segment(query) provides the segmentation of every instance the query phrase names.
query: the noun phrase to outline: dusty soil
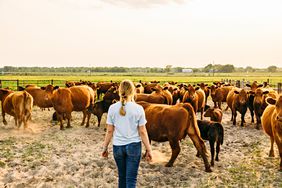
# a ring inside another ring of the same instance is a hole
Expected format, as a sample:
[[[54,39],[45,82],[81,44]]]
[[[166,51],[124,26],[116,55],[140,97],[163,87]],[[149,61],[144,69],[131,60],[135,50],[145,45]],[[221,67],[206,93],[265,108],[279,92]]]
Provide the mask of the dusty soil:
[[[108,159],[101,158],[101,147],[105,133],[103,127],[98,128],[96,117],[91,116],[91,126],[87,128],[80,126],[82,117],[82,113],[74,112],[72,124],[74,128],[60,131],[58,125],[53,125],[50,120],[54,109],[42,111],[35,107],[32,113],[32,120],[29,124],[29,130],[17,130],[14,126],[14,120],[7,114],[8,126],[3,125],[1,116],[0,131],[0,187],[45,187],[117,187],[117,171],[112,152],[112,147],[110,147],[110,154]],[[275,145],[275,158],[269,158],[268,155],[270,143],[268,136],[264,134],[262,130],[255,130],[255,124],[251,124],[249,112],[247,114],[245,127],[239,127],[240,116],[237,117],[237,126],[233,126],[230,120],[230,111],[224,112],[223,123],[225,131],[224,143],[221,147],[221,151],[219,155],[220,162],[216,161],[211,173],[204,172],[204,165],[202,159],[196,157],[196,150],[188,137],[181,142],[181,151],[173,167],[169,168],[163,167],[170,157],[171,151],[168,143],[160,143],[152,142],[153,154],[153,161],[149,164],[144,160],[141,161],[138,178],[138,187],[259,187],[282,187],[282,173],[278,171],[279,161],[277,148]],[[106,114],[101,121],[104,126]],[[207,141],[206,145],[209,150],[209,145]]]

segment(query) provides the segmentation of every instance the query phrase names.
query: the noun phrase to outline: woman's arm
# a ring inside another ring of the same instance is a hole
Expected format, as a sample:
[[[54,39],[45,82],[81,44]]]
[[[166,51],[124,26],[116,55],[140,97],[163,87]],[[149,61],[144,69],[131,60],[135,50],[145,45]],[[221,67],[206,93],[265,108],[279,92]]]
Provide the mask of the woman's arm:
[[[145,125],[140,125],[142,126],[138,126],[139,136],[140,134],[141,139],[145,146],[146,150],[146,157],[148,161],[152,160],[152,151],[148,136],[147,132],[146,127]]]
[[[103,145],[103,149],[102,156],[104,157],[108,157],[108,146],[113,136],[114,128],[114,126],[112,125],[107,125],[107,130],[104,141]]]

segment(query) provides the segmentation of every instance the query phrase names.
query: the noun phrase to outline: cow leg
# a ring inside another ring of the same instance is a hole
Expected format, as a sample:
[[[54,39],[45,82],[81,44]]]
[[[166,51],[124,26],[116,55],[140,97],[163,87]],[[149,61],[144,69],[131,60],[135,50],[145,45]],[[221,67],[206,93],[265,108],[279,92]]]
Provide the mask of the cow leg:
[[[200,154],[198,150],[197,151],[196,157],[200,157]]]
[[[274,137],[270,137],[271,142],[271,146],[269,154],[269,157],[274,157],[274,152],[273,147],[274,141]]]
[[[172,150],[172,154],[170,159],[169,162],[164,166],[168,167],[172,167],[174,162],[175,161],[177,157],[180,152],[180,150],[179,141],[174,139],[175,140],[169,140],[170,145]]]
[[[84,125],[87,113],[86,115],[86,111],[82,111],[83,113],[83,119],[81,125],[82,127]]]
[[[214,154],[215,150],[214,149],[214,145],[215,141],[213,140],[209,140],[211,155],[211,166],[214,166]]]
[[[219,109],[221,109],[221,101],[219,101],[218,104]]]
[[[214,108],[217,108],[217,102],[214,101]]]
[[[257,121],[256,128],[257,129],[259,130],[260,129],[261,119],[261,114],[258,114],[260,113],[255,111],[256,121]]]
[[[69,113],[66,114],[67,122],[67,127],[65,128],[72,128],[72,126],[70,124],[71,118],[71,114]]]
[[[279,171],[282,171],[282,143],[278,141],[276,143],[278,147],[280,158],[280,166]]]
[[[244,120],[246,112],[245,110],[243,113],[242,111],[241,118],[241,127],[243,127],[245,122],[245,118]]]
[[[210,165],[207,158],[207,153],[204,141],[197,135],[193,134],[192,136],[192,134],[188,134],[197,150],[199,152],[203,159],[205,166],[205,171],[208,172],[212,172],[211,167],[210,169]]]
[[[203,120],[204,108],[203,106],[200,110],[201,114],[201,120]]]
[[[219,161],[219,157],[218,157],[220,150],[220,143],[221,142],[217,141],[216,146],[216,155],[215,160],[218,161]]]
[[[7,122],[5,118],[5,112],[3,108],[3,101],[1,105],[2,110],[3,124],[6,125],[7,125]]]
[[[237,111],[235,110],[236,111],[232,113],[233,115],[233,125],[236,125],[236,123]]]
[[[101,114],[97,115],[98,123],[98,127],[100,127],[101,120],[102,116],[99,115]]]
[[[252,118],[251,123],[254,123],[254,110],[251,110],[250,108],[251,118]]]
[[[57,112],[57,117],[60,123],[60,130],[64,130],[63,121],[63,115],[62,114],[58,114]]]
[[[86,111],[87,117],[86,127],[89,127],[89,123],[91,115],[91,113]]]

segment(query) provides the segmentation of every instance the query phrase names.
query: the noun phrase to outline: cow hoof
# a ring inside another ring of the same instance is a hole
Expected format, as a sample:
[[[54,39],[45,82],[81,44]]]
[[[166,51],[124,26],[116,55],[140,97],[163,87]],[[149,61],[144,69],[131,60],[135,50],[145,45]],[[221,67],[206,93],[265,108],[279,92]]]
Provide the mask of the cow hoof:
[[[167,167],[172,167],[173,165],[169,163],[168,163],[164,166]]]
[[[211,168],[209,168],[211,167],[207,168],[206,167],[205,172],[212,172]]]
[[[60,130],[65,130],[65,128],[64,127],[60,127]]]
[[[106,127],[105,129],[104,127],[104,131],[107,131]]]
[[[67,129],[72,128],[73,128],[73,127],[69,125],[69,126],[66,127]]]
[[[213,167],[214,166],[214,162],[211,162],[211,166]]]
[[[275,157],[274,154],[274,152],[270,152],[269,155],[269,157]]]
[[[197,152],[196,157],[200,158],[200,153],[199,155]]]
[[[7,125],[7,121],[3,121],[3,124],[6,125]]]
[[[217,158],[214,160],[219,161],[219,159]]]
[[[90,126],[88,125],[84,126],[87,128]]]

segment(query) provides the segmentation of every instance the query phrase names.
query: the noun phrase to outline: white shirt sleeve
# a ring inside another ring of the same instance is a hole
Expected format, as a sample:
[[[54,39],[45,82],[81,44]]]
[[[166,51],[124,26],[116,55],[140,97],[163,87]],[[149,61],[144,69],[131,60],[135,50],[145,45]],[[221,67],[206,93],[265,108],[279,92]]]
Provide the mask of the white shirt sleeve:
[[[114,125],[114,116],[113,111],[111,107],[111,105],[108,111],[107,117],[106,124],[110,125]]]
[[[140,110],[140,114],[141,114],[138,122],[138,126],[141,126],[146,124],[147,122],[145,115],[145,113],[143,107],[141,107]]]

